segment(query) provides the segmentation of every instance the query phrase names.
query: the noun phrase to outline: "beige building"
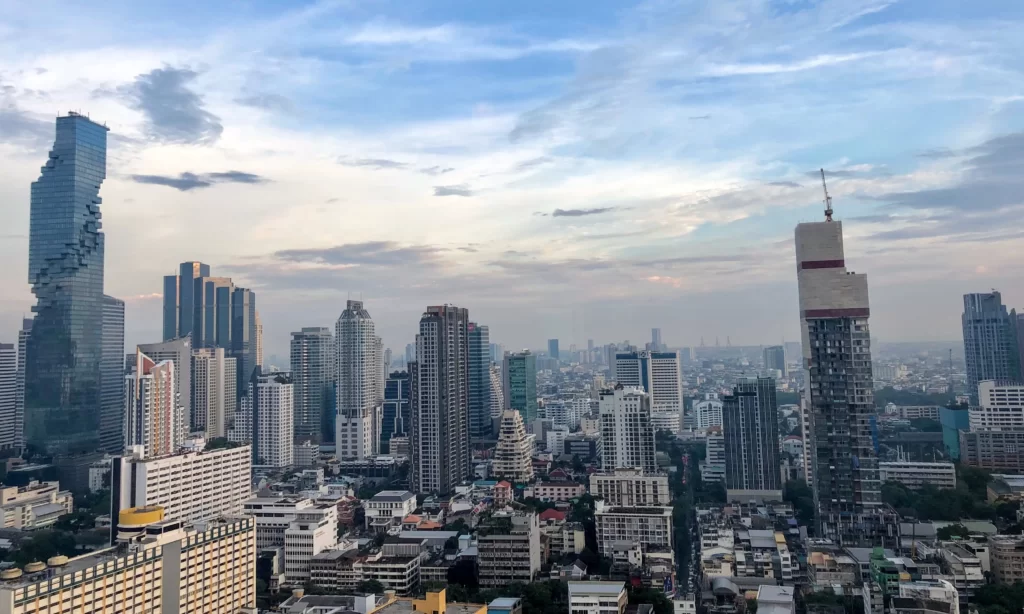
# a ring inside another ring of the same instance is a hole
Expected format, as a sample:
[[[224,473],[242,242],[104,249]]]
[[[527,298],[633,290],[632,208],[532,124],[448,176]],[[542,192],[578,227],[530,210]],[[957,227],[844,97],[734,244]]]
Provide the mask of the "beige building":
[[[504,586],[511,582],[531,583],[540,570],[541,562],[540,531],[537,514],[530,512],[513,512],[497,511],[488,518],[482,519],[477,531],[479,574],[480,585],[484,587],[495,587]]]
[[[255,538],[253,520],[246,518],[222,518],[189,526],[177,521],[164,521],[161,507],[122,510],[119,518],[117,546],[71,559],[60,556],[0,573],[0,614],[81,614],[85,613],[182,614],[235,614],[255,607]]]
[[[991,570],[997,582],[1003,584],[1012,584],[1018,582],[1024,582],[1024,536],[1014,535],[996,535],[989,539],[989,550],[991,565]]]
[[[624,614],[628,601],[625,586],[622,582],[586,581],[584,582],[568,582],[569,608],[570,614]]]
[[[567,502],[581,496],[586,493],[586,487],[582,484],[571,482],[541,482],[524,489],[524,496],[536,498],[542,501],[562,501]]]
[[[955,467],[952,462],[934,462],[894,461],[894,462],[879,462],[879,473],[881,482],[893,481],[898,482],[911,489],[918,489],[926,485],[930,485],[940,489],[956,489],[956,474]]]
[[[610,473],[595,473],[590,476],[590,493],[595,497],[604,499],[609,505],[633,507],[640,506],[663,506],[672,504],[668,486],[668,479],[666,475],[645,475],[643,471],[636,469],[624,469],[620,468]]]
[[[602,501],[598,501],[595,513],[595,519],[597,538],[600,554],[605,555],[611,552],[616,544],[626,543],[668,548],[672,548],[672,508],[667,506],[635,507],[627,507],[611,506]]]
[[[34,481],[23,487],[15,486],[0,488],[0,514],[2,514],[2,527],[23,530],[32,530],[44,528],[53,525],[60,516],[73,511],[73,500],[70,491],[61,491],[58,482],[46,482],[40,483]]]
[[[502,412],[498,440],[495,451],[492,470],[495,477],[504,479],[517,483],[527,483],[533,480],[534,475],[532,463],[533,441],[533,436],[527,434],[520,412],[515,410],[507,410]]]

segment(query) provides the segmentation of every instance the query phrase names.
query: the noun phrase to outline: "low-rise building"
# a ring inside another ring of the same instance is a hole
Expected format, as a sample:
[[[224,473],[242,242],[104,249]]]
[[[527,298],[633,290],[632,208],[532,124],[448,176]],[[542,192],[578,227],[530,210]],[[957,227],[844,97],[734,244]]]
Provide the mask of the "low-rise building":
[[[625,586],[622,582],[586,581],[584,582],[568,582],[569,608],[569,614],[624,614],[628,601]]]
[[[302,586],[310,580],[310,562],[314,556],[336,545],[338,541],[337,509],[332,505],[317,504],[311,507],[296,511],[284,533],[285,573],[285,583],[291,586]]]
[[[961,545],[951,542],[942,542],[941,547],[941,555],[943,559],[943,568],[959,595],[961,606],[966,607],[974,598],[977,590],[985,584],[985,577],[981,559],[977,555]]]
[[[782,586],[762,585],[758,588],[756,601],[757,605],[757,612],[760,614],[795,614],[796,610],[795,605],[795,589],[790,586]]]
[[[931,581],[903,582],[899,584],[898,589],[891,602],[891,613],[896,614],[960,614],[960,600],[957,589],[949,582],[942,579]]]
[[[609,505],[631,507],[654,506],[665,506],[671,503],[667,476],[662,474],[646,474],[638,469],[616,469],[609,473],[595,473],[590,476],[590,492],[594,497],[604,499]]]
[[[377,580],[388,590],[392,590],[401,596],[415,593],[421,582],[420,574],[423,545],[414,541],[404,541],[392,537],[393,541],[387,542],[379,551],[361,555],[354,544],[348,543],[335,549],[326,550],[314,556],[310,564],[310,583],[320,588],[345,592],[355,591],[362,581]]]
[[[563,444],[563,449],[564,453],[574,456],[584,462],[592,462],[601,457],[603,448],[601,438],[599,432],[585,432],[571,434],[565,437]]]
[[[1024,582],[1024,536],[1016,535],[998,535],[990,537],[988,541],[991,566],[991,570],[997,582],[1009,585],[1018,582]]]
[[[879,462],[879,473],[881,482],[892,481],[898,482],[911,489],[919,489],[924,486],[933,486],[940,489],[956,489],[956,472],[954,464],[950,462],[931,462],[897,461],[895,462]]]
[[[364,503],[366,529],[372,531],[396,534],[402,530],[402,520],[416,509],[416,495],[410,491],[386,490],[375,495]]]
[[[0,488],[0,514],[2,514],[2,528],[29,530],[41,529],[53,525],[59,517],[73,511],[73,500],[71,492],[61,490],[58,482],[41,482],[31,481],[25,486],[12,486]]]
[[[614,544],[624,542],[655,546],[672,546],[672,508],[667,506],[629,507],[611,506],[599,500],[596,507],[595,519],[597,538],[600,553],[610,552]]]
[[[486,587],[504,586],[511,582],[520,582],[529,583],[533,581],[541,566],[540,530],[537,516],[534,512],[498,511],[487,517],[483,518],[477,528],[479,579],[480,585]]]
[[[571,482],[540,482],[524,489],[524,497],[530,498],[531,497],[547,502],[568,502],[581,496],[586,493],[586,487],[582,484]]]

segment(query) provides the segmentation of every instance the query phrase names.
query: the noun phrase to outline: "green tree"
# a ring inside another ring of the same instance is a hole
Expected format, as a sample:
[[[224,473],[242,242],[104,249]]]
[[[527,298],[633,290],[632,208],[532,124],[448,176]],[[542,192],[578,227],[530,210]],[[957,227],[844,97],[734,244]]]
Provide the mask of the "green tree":
[[[940,540],[951,540],[955,538],[965,538],[969,537],[969,531],[963,524],[954,524],[952,525],[944,526],[937,530],[937,538]]]
[[[628,600],[630,604],[651,604],[653,607],[654,614],[673,614],[674,610],[673,603],[666,596],[662,590],[645,587],[630,587],[628,590]]]
[[[385,588],[381,582],[374,579],[361,581],[356,587],[356,593],[366,593],[378,595],[382,595],[385,590]]]
[[[790,480],[785,483],[783,490],[783,500],[793,505],[797,518],[801,525],[812,527],[814,523],[815,512],[813,498],[813,493],[810,487],[802,480]]]

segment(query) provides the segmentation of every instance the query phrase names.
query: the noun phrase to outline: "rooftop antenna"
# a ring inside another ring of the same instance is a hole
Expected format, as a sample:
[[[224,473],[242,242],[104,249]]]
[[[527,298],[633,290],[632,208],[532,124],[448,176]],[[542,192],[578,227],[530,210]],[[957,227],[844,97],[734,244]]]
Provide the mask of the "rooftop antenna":
[[[832,222],[832,217],[833,212],[832,205],[832,200],[827,191],[827,187],[825,177],[825,173],[823,168],[821,168],[821,174],[824,193],[825,197],[824,202],[826,207],[824,212],[826,221]]]

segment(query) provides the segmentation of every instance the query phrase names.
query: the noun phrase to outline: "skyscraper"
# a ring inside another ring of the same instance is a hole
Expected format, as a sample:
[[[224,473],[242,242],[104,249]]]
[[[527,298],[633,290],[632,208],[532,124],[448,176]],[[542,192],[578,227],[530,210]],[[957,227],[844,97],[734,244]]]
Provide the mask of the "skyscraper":
[[[763,349],[763,356],[764,368],[768,371],[780,371],[783,377],[788,377],[788,368],[786,360],[786,355],[784,346],[780,345],[778,346],[768,346]]]
[[[614,388],[600,391],[599,406],[602,444],[603,448],[602,467],[606,473],[622,468],[636,468],[648,473],[656,473],[658,469],[656,461],[655,432],[651,418],[651,404],[649,395],[639,388],[624,387],[620,384]]]
[[[652,328],[651,331],[652,336],[651,349],[658,352],[662,351],[663,347],[662,337],[660,328]]]
[[[121,454],[123,443],[125,390],[124,385],[124,320],[125,304],[121,300],[105,295],[103,299],[103,343],[101,361],[101,399],[100,436],[102,449],[109,454]]]
[[[177,389],[178,401],[183,408],[184,429],[186,435],[193,430],[193,417],[191,401],[192,391],[191,373],[192,369],[192,348],[191,337],[185,337],[172,339],[158,343],[139,344],[137,349],[157,363],[168,360],[174,363],[174,377]]]
[[[469,346],[469,405],[470,437],[473,442],[491,439],[492,427],[490,412],[491,397],[490,382],[490,353],[489,330],[487,326],[471,322],[468,324]]]
[[[294,463],[294,392],[292,380],[287,373],[272,373],[264,374],[257,368],[250,380],[245,405],[252,413],[252,439],[254,464],[278,468],[291,467]]]
[[[245,288],[233,287],[231,301],[231,331],[230,346],[217,345],[221,347],[230,348],[229,354],[236,359],[237,378],[236,393],[239,397],[246,393],[248,383],[256,369],[257,363],[257,350],[256,297],[255,293]]]
[[[21,330],[18,335],[18,347],[16,381],[16,406],[15,413],[17,421],[16,432],[18,436],[17,446],[24,449],[25,443],[25,376],[28,339],[31,333],[32,326],[34,319],[24,317]]]
[[[0,343],[0,450],[18,449],[19,431],[18,404],[17,400],[18,392],[17,382],[18,376],[17,348],[14,344]]]
[[[207,438],[221,438],[227,436],[229,424],[233,421],[237,407],[236,384],[237,378],[236,359],[226,356],[224,348],[200,348],[193,351],[192,359],[191,430],[204,432]]]
[[[259,311],[255,310],[255,354],[256,366],[260,367],[264,367],[263,340],[263,326]]]
[[[294,404],[295,436],[299,441],[310,440],[319,442],[323,439],[321,430],[325,411],[334,405],[328,397],[333,391],[335,357],[334,338],[329,327],[304,327],[298,332],[291,333],[290,361],[294,388]]]
[[[831,538],[844,545],[880,545],[892,527],[885,520],[886,511],[882,505],[876,452],[873,445],[871,421],[874,411],[870,342],[868,285],[865,275],[848,272],[845,267],[841,221],[832,221],[829,207],[827,221],[799,224],[795,230],[796,257],[805,376],[806,423],[809,427],[804,446],[808,448],[821,537]]]
[[[499,365],[492,363],[489,368],[489,378],[491,395],[490,414],[492,425],[499,419],[505,407],[504,400],[503,384]]]
[[[534,445],[534,435],[527,435],[521,414],[515,411],[507,410],[502,413],[499,428],[498,439],[494,454],[493,471],[495,477],[509,480],[515,483],[528,483],[533,480],[534,474],[532,463],[532,456]]]
[[[429,306],[421,318],[416,344],[418,360],[410,366],[412,393],[410,440],[411,461],[410,470],[410,486],[414,492],[448,494],[471,473],[471,460],[469,437],[469,372],[468,309],[446,306]]]
[[[547,343],[548,343],[548,351],[549,357],[558,362],[560,356],[559,343],[559,339],[549,339]]]
[[[163,340],[186,336],[193,333],[194,299],[197,287],[201,290],[201,285],[197,286],[197,280],[210,276],[210,266],[197,261],[180,263],[179,274],[164,276],[163,320]]]
[[[175,454],[186,437],[184,411],[179,400],[178,387],[175,380],[175,364],[170,360],[156,361],[140,350],[136,351],[136,362],[132,373],[125,376],[125,432],[124,449],[129,450],[136,446],[141,446],[145,457],[150,458]]]
[[[349,458],[362,459],[377,453],[379,442],[379,434],[375,428],[379,421],[381,400],[378,396],[381,361],[378,355],[378,341],[373,320],[361,301],[349,300],[345,309],[337,321],[335,338],[337,374],[335,378],[337,394],[336,447],[339,458]]]
[[[27,441],[52,454],[96,453],[100,446],[101,370],[103,319],[104,235],[101,231],[99,190],[106,174],[106,127],[74,112],[56,119],[56,139],[38,180],[31,185],[28,280],[36,300],[33,332],[28,338],[25,375],[25,428]]]
[[[416,347],[414,343],[406,344],[405,353],[406,365],[416,360]]]
[[[390,439],[394,436],[407,436],[410,425],[410,377],[408,372],[402,371],[397,371],[390,374],[385,386],[385,392],[382,409],[381,448],[382,453],[393,453],[389,446]]]
[[[733,394],[724,397],[722,403],[723,429],[726,451],[726,487],[730,497],[746,500],[754,497],[774,501],[781,500],[780,446],[775,379],[766,377],[739,380],[733,390]]]
[[[967,391],[974,403],[978,402],[978,382],[986,380],[1011,381],[1021,381],[1021,360],[1018,346],[1017,315],[1015,311],[1007,311],[1001,300],[1001,295],[997,290],[989,293],[965,294],[962,321],[967,379]]]
[[[616,354],[616,366],[615,371],[618,382],[627,387],[639,387],[650,395],[655,429],[667,430],[675,434],[680,432],[683,406],[683,395],[680,362],[678,352],[659,352],[638,351]]]
[[[503,363],[504,354],[505,352],[503,344],[491,343],[490,346],[490,357],[492,362],[499,364]]]
[[[504,409],[512,409],[520,412],[525,423],[530,425],[536,420],[538,411],[536,382],[537,378],[536,356],[527,350],[520,352],[506,353],[502,370],[503,383]]]

